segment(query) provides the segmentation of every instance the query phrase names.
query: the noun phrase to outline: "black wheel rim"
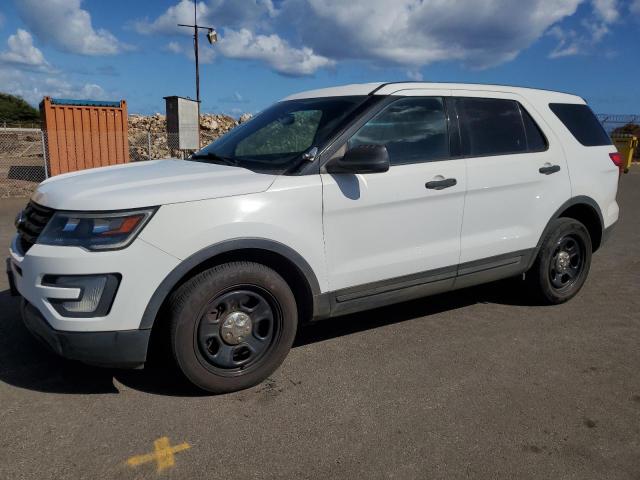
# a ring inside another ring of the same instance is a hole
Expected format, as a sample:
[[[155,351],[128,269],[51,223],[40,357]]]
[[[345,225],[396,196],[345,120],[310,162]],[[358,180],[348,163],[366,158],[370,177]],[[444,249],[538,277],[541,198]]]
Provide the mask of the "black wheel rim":
[[[567,235],[560,238],[556,245],[550,261],[549,270],[549,276],[551,284],[556,290],[563,291],[570,289],[578,280],[584,268],[585,254],[585,249],[584,244],[579,237],[572,235]]]
[[[279,337],[282,323],[282,318],[277,301],[267,291],[255,286],[241,286],[226,291],[213,298],[201,312],[195,334],[195,340],[200,358],[206,368],[222,375],[235,375],[242,374],[256,365],[267,356]]]

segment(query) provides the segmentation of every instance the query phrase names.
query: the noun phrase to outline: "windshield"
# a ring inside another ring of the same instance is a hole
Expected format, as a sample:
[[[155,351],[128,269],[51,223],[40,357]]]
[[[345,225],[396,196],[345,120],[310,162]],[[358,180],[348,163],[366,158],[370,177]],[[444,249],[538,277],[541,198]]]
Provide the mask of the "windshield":
[[[228,164],[271,173],[283,173],[299,163],[303,153],[314,147],[321,147],[345,122],[349,114],[362,104],[367,97],[363,96],[343,96],[293,100],[279,102],[265,110],[249,121],[235,128],[206,147],[192,155],[190,159],[195,161]]]

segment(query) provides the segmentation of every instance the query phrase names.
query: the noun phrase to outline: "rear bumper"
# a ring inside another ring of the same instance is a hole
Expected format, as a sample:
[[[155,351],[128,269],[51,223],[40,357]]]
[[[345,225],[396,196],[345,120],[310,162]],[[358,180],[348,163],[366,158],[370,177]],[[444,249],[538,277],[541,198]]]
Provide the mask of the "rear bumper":
[[[93,365],[120,368],[138,368],[143,366],[146,359],[149,340],[151,330],[135,330],[92,332],[79,332],[61,331],[53,329],[41,313],[32,305],[23,299],[21,303],[21,312],[24,324],[32,334],[60,356]]]
[[[607,243],[607,242],[610,238],[617,224],[617,220],[603,230],[603,232],[600,246],[602,246]]]

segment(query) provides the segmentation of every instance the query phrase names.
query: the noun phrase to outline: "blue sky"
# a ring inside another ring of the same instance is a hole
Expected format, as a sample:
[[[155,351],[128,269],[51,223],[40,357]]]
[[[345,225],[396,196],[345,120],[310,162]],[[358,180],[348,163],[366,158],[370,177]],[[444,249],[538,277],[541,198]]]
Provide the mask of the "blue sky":
[[[243,112],[254,112],[295,91],[356,82],[408,80],[501,83],[570,91],[586,98],[598,113],[640,113],[640,0],[279,0],[208,0],[198,2],[199,23],[216,27],[221,41],[212,47],[201,37],[201,94],[203,111],[226,112],[236,116]],[[165,95],[195,96],[191,32],[174,25],[192,22],[194,3],[186,0],[2,0],[0,7],[0,90],[19,95],[36,105],[44,95],[76,98],[127,99],[130,113],[163,112]]]

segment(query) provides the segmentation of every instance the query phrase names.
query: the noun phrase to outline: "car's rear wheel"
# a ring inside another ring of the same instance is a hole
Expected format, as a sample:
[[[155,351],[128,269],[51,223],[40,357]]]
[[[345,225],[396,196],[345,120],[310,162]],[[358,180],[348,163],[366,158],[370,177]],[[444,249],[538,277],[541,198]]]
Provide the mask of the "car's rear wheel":
[[[547,234],[543,241],[535,263],[527,274],[527,280],[541,301],[550,304],[557,304],[565,302],[577,294],[584,284],[589,272],[592,254],[592,243],[587,229],[581,222],[570,218],[560,218],[553,221]]]
[[[170,326],[172,350],[178,366],[189,380],[202,389],[216,393],[236,391],[256,385],[268,377],[283,361],[291,347],[297,329],[297,310],[294,296],[286,281],[273,270],[261,264],[250,262],[233,262],[216,266],[195,276],[182,285],[170,298]]]

